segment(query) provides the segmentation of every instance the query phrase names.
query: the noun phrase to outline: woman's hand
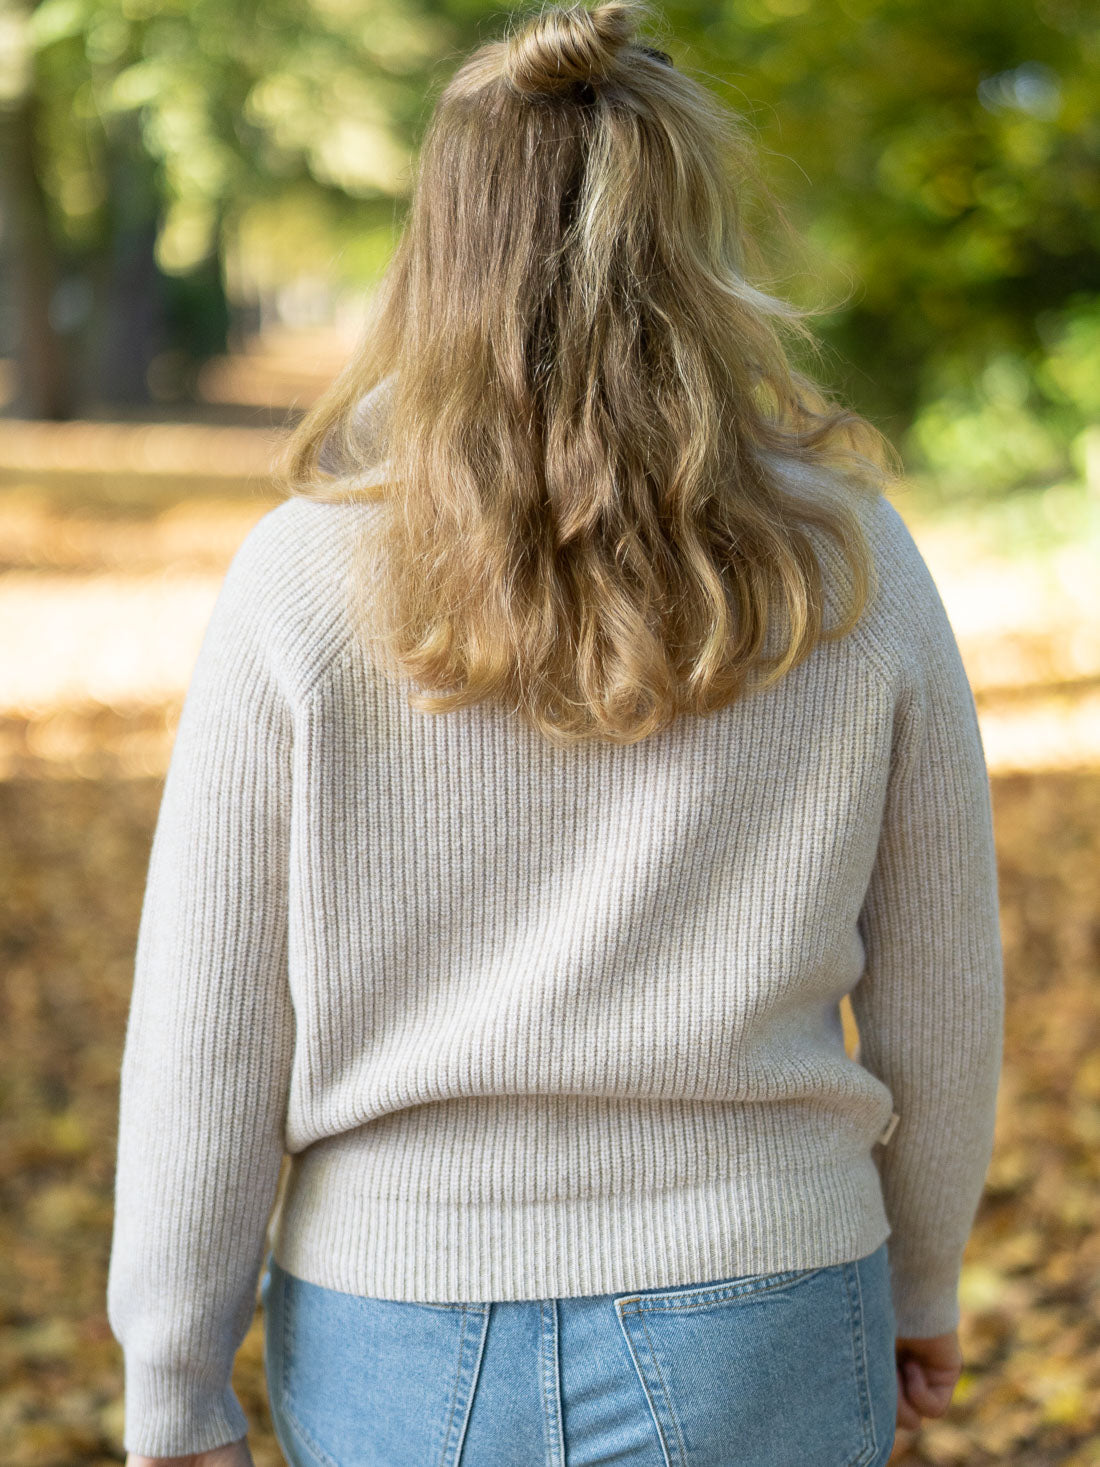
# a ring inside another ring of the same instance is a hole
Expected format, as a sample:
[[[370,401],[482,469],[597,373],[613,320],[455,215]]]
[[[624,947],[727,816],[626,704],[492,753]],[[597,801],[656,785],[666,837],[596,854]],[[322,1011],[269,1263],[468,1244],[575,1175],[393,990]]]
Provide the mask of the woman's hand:
[[[898,1381],[898,1426],[911,1431],[918,1428],[922,1417],[940,1417],[946,1412],[961,1374],[963,1361],[956,1330],[936,1337],[922,1338],[896,1338],[896,1357]]]
[[[151,1457],[129,1453],[125,1460],[125,1467],[255,1467],[246,1437],[238,1441],[209,1450],[188,1455],[167,1457]]]

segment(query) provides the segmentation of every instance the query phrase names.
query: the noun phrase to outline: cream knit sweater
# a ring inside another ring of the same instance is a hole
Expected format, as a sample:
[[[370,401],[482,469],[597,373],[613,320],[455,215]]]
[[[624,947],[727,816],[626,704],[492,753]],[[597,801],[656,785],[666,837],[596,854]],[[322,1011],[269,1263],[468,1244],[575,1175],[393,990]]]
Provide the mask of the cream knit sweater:
[[[938,590],[899,512],[881,494],[862,510],[879,567],[880,592],[854,634],[817,650],[774,688],[630,746],[591,744],[562,751],[501,710],[422,715],[354,640],[345,602],[354,532],[381,509],[290,499],[263,515],[237,552],[216,602],[181,716],[150,857],[123,1064],[108,1315],[125,1355],[125,1448],[151,1456],[195,1452],[244,1436],[248,1423],[230,1383],[234,1356],[252,1320],[265,1247],[299,1277],[339,1290],[405,1300],[505,1300],[611,1292],[852,1260],[888,1239],[899,1334],[935,1335],[956,1325],[959,1270],[991,1155],[1003,1033],[1003,979],[989,785],[972,694]],[[849,993],[861,1035],[858,1063],[846,1055],[837,1001]],[[822,537],[831,622],[843,563]]]

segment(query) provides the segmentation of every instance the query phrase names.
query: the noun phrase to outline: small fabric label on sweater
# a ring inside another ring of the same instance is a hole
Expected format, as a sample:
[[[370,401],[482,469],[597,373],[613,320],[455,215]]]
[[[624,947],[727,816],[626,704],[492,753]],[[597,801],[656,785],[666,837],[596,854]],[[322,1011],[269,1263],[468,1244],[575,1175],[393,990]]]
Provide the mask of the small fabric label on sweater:
[[[877,1139],[878,1143],[884,1145],[888,1143],[893,1134],[900,1119],[898,1112],[892,1112],[889,1120]]]

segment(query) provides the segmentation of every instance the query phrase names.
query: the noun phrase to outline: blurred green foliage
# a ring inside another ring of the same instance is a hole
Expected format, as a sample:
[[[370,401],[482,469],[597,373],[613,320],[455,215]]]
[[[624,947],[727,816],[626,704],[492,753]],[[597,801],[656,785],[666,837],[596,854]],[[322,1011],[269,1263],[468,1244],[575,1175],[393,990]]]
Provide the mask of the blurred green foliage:
[[[722,89],[739,88],[769,150],[773,176],[821,262],[806,298],[837,292],[840,307],[821,323],[837,354],[844,391],[900,440],[912,467],[929,471],[958,493],[1054,479],[1082,467],[1082,433],[1098,420],[1100,369],[1100,11],[1091,0],[965,0],[744,0],[722,9],[706,28]],[[692,6],[669,14],[688,28]]]
[[[900,443],[911,467],[966,495],[1087,473],[1100,405],[1100,10],[1088,0],[729,0],[658,6],[664,49],[754,123],[770,180],[806,243],[801,253],[776,238],[774,285],[805,304],[821,304],[828,381]],[[188,311],[218,322],[196,299],[223,281],[210,261],[244,261],[246,278],[266,290],[306,270],[339,286],[365,289],[383,268],[402,218],[416,145],[437,94],[466,50],[517,22],[529,6],[490,10],[478,0],[8,0],[0,16],[0,105],[9,112],[34,98],[34,161],[47,195],[50,230],[66,272],[92,279],[120,230],[151,215],[160,279],[195,279],[191,289],[163,290],[170,334],[186,337]],[[95,310],[82,323],[77,290],[68,329],[96,330]]]

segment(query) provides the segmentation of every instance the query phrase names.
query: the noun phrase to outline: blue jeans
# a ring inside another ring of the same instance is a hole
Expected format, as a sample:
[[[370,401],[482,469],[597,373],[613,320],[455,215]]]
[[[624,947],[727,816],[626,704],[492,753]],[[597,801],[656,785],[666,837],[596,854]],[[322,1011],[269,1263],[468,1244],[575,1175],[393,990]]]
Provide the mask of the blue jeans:
[[[885,1243],[863,1259],[831,1266],[594,1296],[468,1303],[395,1301],[332,1291],[289,1275],[269,1254],[262,1282],[265,1366],[272,1419],[289,1467],[640,1467],[883,1467],[891,1454],[898,1415],[894,1317]]]

